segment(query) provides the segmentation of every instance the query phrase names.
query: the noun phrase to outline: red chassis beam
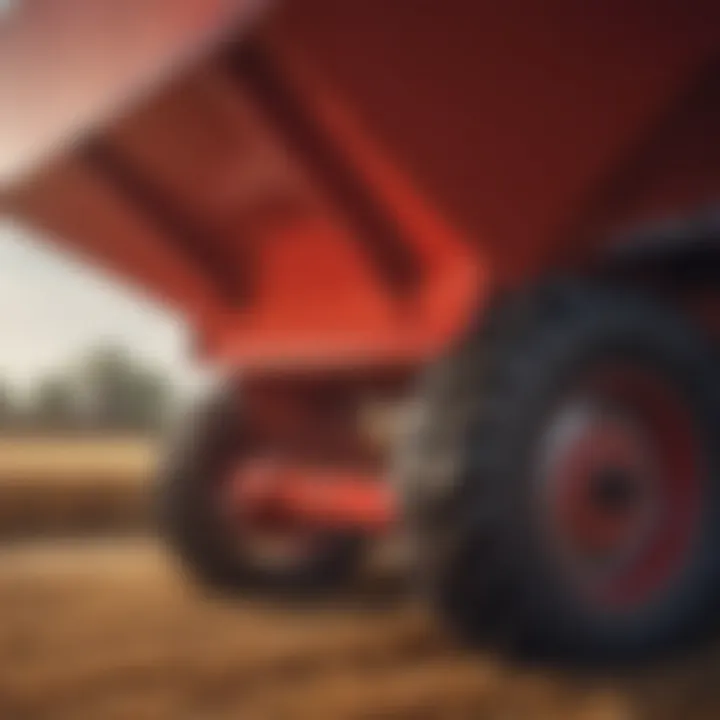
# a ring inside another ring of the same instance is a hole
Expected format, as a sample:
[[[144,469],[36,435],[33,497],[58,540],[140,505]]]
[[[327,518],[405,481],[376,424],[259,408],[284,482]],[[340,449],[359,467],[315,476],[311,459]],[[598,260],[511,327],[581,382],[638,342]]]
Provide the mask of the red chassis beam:
[[[304,465],[296,462],[288,464],[271,460],[258,459],[245,462],[238,468],[223,497],[228,514],[254,523],[331,529],[354,529],[369,533],[383,532],[393,526],[396,519],[395,496],[388,483],[378,476],[351,468]]]

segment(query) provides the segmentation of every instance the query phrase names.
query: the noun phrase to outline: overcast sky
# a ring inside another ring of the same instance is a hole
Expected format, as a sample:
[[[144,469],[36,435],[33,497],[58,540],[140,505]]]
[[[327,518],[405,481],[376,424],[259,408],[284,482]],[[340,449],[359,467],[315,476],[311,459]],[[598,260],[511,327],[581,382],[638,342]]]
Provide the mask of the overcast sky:
[[[0,221],[0,376],[24,385],[44,371],[73,362],[89,348],[103,342],[119,342],[144,358],[167,369],[169,373],[183,381],[193,382],[195,378],[194,366],[185,351],[185,328],[179,320],[130,289],[33,238],[20,228]]]

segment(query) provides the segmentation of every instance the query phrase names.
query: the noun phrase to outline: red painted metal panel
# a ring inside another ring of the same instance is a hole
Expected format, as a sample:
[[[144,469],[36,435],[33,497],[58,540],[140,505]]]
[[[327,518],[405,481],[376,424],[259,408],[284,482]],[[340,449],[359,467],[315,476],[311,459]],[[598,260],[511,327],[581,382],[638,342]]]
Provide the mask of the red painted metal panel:
[[[55,148],[121,111],[142,92],[148,92],[176,70],[202,54],[217,41],[231,32],[241,32],[265,2],[260,0],[56,0],[25,0],[17,4],[0,23],[0,188],[44,159]]]
[[[542,268],[561,236],[571,231],[606,183],[617,181],[618,171],[684,96],[697,77],[720,53],[720,6],[713,0],[592,0],[580,3],[573,0],[482,2],[475,0],[417,0],[411,3],[336,2],[327,0],[288,3],[269,31],[278,48],[298,53],[323,79],[351,116],[361,118],[366,131],[425,192],[437,209],[467,237],[483,246],[494,280],[521,282]]]
[[[623,174],[720,51],[720,6],[713,0],[589,0],[510,1],[446,0],[382,3],[359,0],[299,0],[283,4],[248,40],[274,60],[274,68],[293,102],[273,109],[250,72],[228,65],[225,48],[159,90],[100,134],[100,142],[120,163],[124,181],[113,186],[101,172],[97,183],[106,197],[86,219],[71,214],[80,200],[65,205],[50,197],[64,177],[39,174],[13,197],[15,209],[47,226],[72,246],[91,253],[188,312],[208,353],[235,363],[263,366],[281,363],[413,362],[435,352],[457,333],[472,308],[496,286],[526,281],[571,254],[580,226],[607,220],[597,217],[597,201],[625,179]],[[51,146],[105,114],[143,78],[148,78],[254,5],[228,1],[66,2],[69,14],[53,25],[54,2],[39,0],[4,31],[9,42],[0,45],[0,103],[15,93],[20,102],[3,117],[0,151],[6,178],[44,158]],[[370,226],[324,181],[322,164],[292,126],[301,122],[321,138],[325,156],[336,157],[352,178],[363,203],[370,203],[421,270],[410,291],[400,296],[373,263]],[[138,230],[138,197],[175,217],[159,231]],[[75,191],[94,204],[98,190],[74,183]],[[68,51],[61,73],[49,61]],[[240,301],[220,285],[238,286]],[[108,223],[114,223],[109,241],[102,236]],[[40,38],[49,42],[45,52],[36,50]],[[126,208],[128,219],[118,220],[119,207]],[[62,84],[68,73],[78,81]]]
[[[178,251],[171,238],[163,235],[130,204],[85,162],[77,158],[71,158],[48,170],[30,186],[18,192],[13,199],[16,213],[31,220],[47,237],[78,252],[82,258],[111,269],[185,312],[191,322],[208,323],[223,310],[215,289]]]

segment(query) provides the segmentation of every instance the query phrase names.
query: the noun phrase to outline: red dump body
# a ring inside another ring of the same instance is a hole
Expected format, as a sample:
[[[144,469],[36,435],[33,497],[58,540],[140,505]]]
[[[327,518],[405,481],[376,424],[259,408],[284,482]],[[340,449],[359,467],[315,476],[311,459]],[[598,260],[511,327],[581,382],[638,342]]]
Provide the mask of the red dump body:
[[[695,209],[716,197],[720,184],[720,74],[720,5],[714,0],[547,0],[413,0],[405,3],[358,0],[297,0],[274,4],[244,0],[28,0],[7,13],[0,31],[0,175],[5,209],[67,247],[129,279],[185,314],[197,330],[200,347],[214,359],[247,366],[415,363],[441,348],[494,288],[523,282],[550,268],[588,262],[620,226]]]

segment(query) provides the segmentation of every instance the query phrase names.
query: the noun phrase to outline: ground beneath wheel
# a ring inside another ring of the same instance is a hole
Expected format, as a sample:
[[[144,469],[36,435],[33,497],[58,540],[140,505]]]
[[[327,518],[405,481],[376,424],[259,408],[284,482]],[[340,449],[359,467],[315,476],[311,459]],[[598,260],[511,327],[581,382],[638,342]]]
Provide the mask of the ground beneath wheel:
[[[0,557],[0,717],[5,719],[162,718],[312,719],[373,718],[470,718],[500,720],[594,720],[719,718],[720,714],[720,650],[713,649],[677,665],[614,678],[576,677],[563,672],[507,664],[493,656],[464,655],[411,601],[358,595],[313,607],[275,607],[247,602],[230,605],[203,598],[189,589],[150,540],[47,542],[8,546]]]

